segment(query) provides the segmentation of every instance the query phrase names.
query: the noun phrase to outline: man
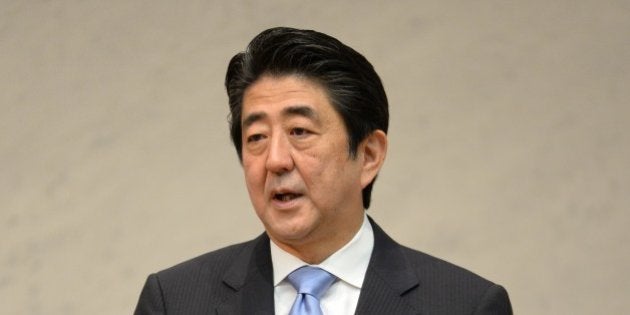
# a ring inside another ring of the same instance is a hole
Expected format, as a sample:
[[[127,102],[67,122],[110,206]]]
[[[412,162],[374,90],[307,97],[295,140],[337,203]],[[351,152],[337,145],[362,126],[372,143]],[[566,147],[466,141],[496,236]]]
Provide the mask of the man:
[[[245,51],[234,56],[229,64],[225,82],[229,98],[231,136],[244,171],[248,192],[254,208],[267,231],[254,240],[217,250],[149,276],[134,314],[487,314],[512,314],[507,292],[501,287],[459,267],[395,243],[366,214],[374,181],[384,161],[387,149],[388,103],[381,81],[371,65],[362,55],[330,36],[313,31],[273,27],[254,38]]]

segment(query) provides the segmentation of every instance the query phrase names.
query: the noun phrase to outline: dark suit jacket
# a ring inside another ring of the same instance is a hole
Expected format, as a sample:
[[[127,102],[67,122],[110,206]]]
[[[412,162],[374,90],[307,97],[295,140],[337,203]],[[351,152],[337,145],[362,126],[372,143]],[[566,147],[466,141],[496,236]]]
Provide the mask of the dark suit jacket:
[[[423,253],[399,245],[371,220],[374,232],[374,248],[359,299],[355,314],[513,314],[506,290],[502,287],[461,268]],[[274,302],[273,274],[268,236],[264,234],[253,240],[214,251],[149,276],[140,296],[135,315],[162,314],[174,315],[221,314],[274,314]]]

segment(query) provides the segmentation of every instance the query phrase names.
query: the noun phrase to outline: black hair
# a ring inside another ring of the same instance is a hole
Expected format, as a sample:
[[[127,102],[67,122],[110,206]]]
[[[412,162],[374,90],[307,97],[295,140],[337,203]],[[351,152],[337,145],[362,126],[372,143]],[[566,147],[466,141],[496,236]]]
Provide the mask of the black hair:
[[[380,79],[373,67],[364,56],[329,35],[311,30],[305,30],[283,27],[277,27],[263,31],[250,42],[245,51],[237,54],[230,60],[226,75],[225,84],[229,100],[230,113],[229,120],[231,136],[240,160],[242,160],[242,141],[241,118],[243,97],[246,89],[264,75],[278,76],[293,75],[301,76],[319,84],[324,88],[334,109],[340,114],[347,130],[349,155],[355,159],[359,143],[377,129],[387,133],[389,117],[387,97]],[[362,190],[363,207],[369,209],[372,187],[375,179]]]

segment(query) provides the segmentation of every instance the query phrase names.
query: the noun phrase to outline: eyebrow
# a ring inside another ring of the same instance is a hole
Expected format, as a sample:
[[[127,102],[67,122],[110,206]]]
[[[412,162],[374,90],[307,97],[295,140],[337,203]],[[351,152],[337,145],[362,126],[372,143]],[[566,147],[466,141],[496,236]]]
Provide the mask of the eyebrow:
[[[242,128],[246,128],[250,126],[256,122],[261,120],[268,116],[267,115],[267,114],[260,112],[255,112],[250,114],[243,120],[242,124]]]
[[[298,105],[294,106],[291,106],[286,108],[282,111],[282,115],[285,116],[301,116],[316,121],[314,122],[319,122],[319,117],[317,113],[310,107],[303,105]]]
[[[319,116],[311,107],[304,105],[295,105],[283,109],[281,114],[286,117],[293,116],[301,116],[312,120],[316,123],[320,122]],[[263,112],[255,112],[246,116],[242,123],[242,128],[246,128],[250,126],[256,122],[261,120],[269,116]]]

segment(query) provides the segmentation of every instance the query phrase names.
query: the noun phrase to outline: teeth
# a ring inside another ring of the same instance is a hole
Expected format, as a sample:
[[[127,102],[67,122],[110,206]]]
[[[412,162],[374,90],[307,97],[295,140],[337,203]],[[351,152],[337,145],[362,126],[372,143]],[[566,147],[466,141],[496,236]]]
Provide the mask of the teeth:
[[[297,195],[291,193],[287,193],[285,194],[279,194],[275,197],[279,200],[282,201],[289,201],[297,197]]]

